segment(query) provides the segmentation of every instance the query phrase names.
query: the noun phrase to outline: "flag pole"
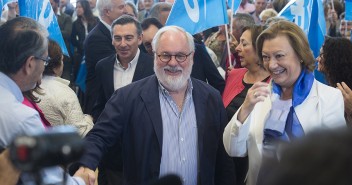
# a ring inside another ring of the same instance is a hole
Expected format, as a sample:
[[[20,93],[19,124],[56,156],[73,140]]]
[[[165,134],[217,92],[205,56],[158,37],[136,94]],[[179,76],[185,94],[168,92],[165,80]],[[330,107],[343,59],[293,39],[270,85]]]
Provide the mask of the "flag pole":
[[[229,67],[233,68],[232,67],[231,54],[229,43],[232,39],[232,36],[229,40],[229,37],[227,25],[225,27],[226,38],[227,50],[229,65]],[[230,25],[229,23],[230,27],[230,34],[232,34],[233,30],[233,18],[234,10],[233,12],[234,5],[234,1],[236,0],[232,0],[231,3],[231,7],[230,11],[231,9]]]
[[[230,30],[231,34],[233,30],[232,31],[233,27],[232,29],[233,23],[233,16],[235,12],[233,11],[234,5],[234,1],[236,0],[232,0],[231,5],[231,10],[230,25]]]
[[[231,54],[229,42],[230,41],[228,31],[227,25],[225,23],[225,31],[226,37],[227,51],[228,56],[229,66],[230,67],[232,68]]]

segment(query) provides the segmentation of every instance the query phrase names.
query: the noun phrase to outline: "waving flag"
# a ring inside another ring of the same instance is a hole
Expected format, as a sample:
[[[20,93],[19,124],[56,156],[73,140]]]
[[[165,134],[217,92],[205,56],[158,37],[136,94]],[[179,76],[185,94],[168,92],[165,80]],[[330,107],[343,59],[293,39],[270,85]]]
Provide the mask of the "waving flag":
[[[179,26],[183,28],[192,35],[200,32],[209,28],[220,25],[227,24],[228,22],[228,18],[227,16],[225,0],[176,0],[172,8],[169,16],[167,20],[166,25],[174,25]]]
[[[49,38],[50,38],[57,42],[60,46],[62,50],[64,55],[69,56],[64,40],[62,36],[60,28],[58,24],[57,19],[52,8],[50,3],[49,0],[18,0],[20,12],[20,16],[23,16],[32,18],[36,20],[48,30],[49,34]]]
[[[295,22],[297,25],[301,27],[306,34],[310,45],[310,47],[313,52],[315,57],[319,56],[320,49],[324,42],[324,37],[326,34],[326,26],[324,14],[324,9],[321,0],[291,0],[283,9],[278,15],[286,18],[291,21]],[[321,82],[326,83],[326,82],[322,74],[316,70],[315,72],[315,78]]]
[[[2,0],[0,0],[0,17],[2,14],[3,4]]]
[[[347,20],[351,21],[352,19],[352,0],[345,0],[345,20]]]
[[[228,0],[228,7],[233,10],[233,12],[232,10],[233,14],[237,14],[236,13],[239,7],[242,0]]]

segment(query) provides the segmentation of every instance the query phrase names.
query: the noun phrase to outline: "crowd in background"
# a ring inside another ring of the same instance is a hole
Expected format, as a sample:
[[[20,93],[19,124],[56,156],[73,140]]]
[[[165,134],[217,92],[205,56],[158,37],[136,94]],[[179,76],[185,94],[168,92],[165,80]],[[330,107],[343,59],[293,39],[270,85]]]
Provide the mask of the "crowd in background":
[[[43,128],[68,124],[74,126],[90,147],[79,162],[73,164],[70,170],[87,183],[94,183],[95,177],[94,170],[98,168],[97,183],[101,185],[120,184],[144,184],[171,171],[180,175],[183,183],[188,185],[197,184],[282,184],[284,177],[291,177],[290,170],[300,176],[293,162],[304,155],[302,147],[313,147],[320,135],[304,136],[322,129],[348,128],[352,123],[352,46],[351,39],[352,21],[345,20],[345,2],[339,0],[323,1],[327,35],[318,57],[313,56],[307,39],[301,28],[277,15],[287,4],[289,0],[242,0],[239,9],[234,13],[228,8],[229,24],[212,28],[191,36],[178,27],[164,26],[175,1],[171,0],[78,0],[72,5],[69,0],[49,0],[56,16],[69,56],[64,55],[59,45],[51,39],[47,44],[48,51],[33,55],[35,59],[43,61],[42,72],[34,75],[31,88],[20,88],[23,98],[21,103],[37,113]],[[5,5],[1,17],[0,26],[19,17],[18,3],[14,2]],[[4,63],[5,59],[0,64],[0,79],[23,85],[22,81],[18,82],[14,71]],[[327,84],[321,83],[314,79],[314,69],[324,74]],[[84,81],[85,89],[78,85],[78,75],[86,70]],[[320,180],[305,181],[301,181],[297,184],[323,184]],[[8,154],[6,149],[0,157],[0,166],[9,164],[1,162]],[[335,147],[330,143],[325,147],[320,145],[322,152]],[[337,138],[331,142],[343,142],[329,130],[324,132]],[[0,138],[0,148],[6,148],[8,142]],[[294,147],[281,151],[290,142],[294,142]],[[180,74],[185,74],[182,79],[170,78]],[[148,126],[163,122],[153,130]],[[4,119],[0,112],[0,128],[5,129],[1,124]],[[185,151],[184,153],[173,154],[172,150]],[[21,178],[17,171],[11,178]],[[185,162],[188,169],[179,171]],[[165,126],[169,122],[180,127]],[[183,145],[183,136],[190,140]],[[295,143],[304,137],[305,143]],[[17,78],[27,78],[25,73]],[[180,157],[180,164],[173,162]],[[321,155],[312,152],[306,155]],[[350,165],[340,169],[351,169]],[[9,184],[18,182],[10,179]],[[5,102],[0,98],[0,106]],[[201,119],[204,125],[197,124]],[[185,93],[178,95],[180,89]],[[174,135],[179,141],[172,140]],[[351,137],[344,131],[345,137]],[[348,150],[341,147],[341,152]],[[204,100],[198,96],[209,98]],[[331,173],[337,177],[339,173]],[[331,183],[329,178],[325,183]]]

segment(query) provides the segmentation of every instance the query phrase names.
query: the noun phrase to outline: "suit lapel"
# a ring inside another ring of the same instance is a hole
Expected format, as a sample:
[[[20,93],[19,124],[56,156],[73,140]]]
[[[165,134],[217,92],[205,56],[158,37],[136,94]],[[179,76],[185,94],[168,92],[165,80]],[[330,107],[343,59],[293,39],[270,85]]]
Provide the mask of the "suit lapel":
[[[145,106],[148,112],[154,128],[157,139],[159,143],[160,150],[161,152],[162,146],[162,121],[160,103],[159,96],[158,83],[157,79],[155,75],[152,75],[144,86],[145,87],[141,93],[141,97],[145,104]]]
[[[317,83],[315,80],[311,88],[311,91],[307,97],[302,104],[297,106],[295,109],[296,114],[300,122],[302,127],[305,132],[313,129],[314,128],[321,127],[322,119],[323,115],[321,115],[321,112],[317,109],[319,101],[317,87]]]
[[[113,47],[112,42],[111,32],[110,31],[100,20],[98,27],[99,25],[99,28],[104,35],[108,38],[109,38],[109,39],[111,42],[108,44],[111,44],[111,47]]]
[[[202,154],[203,146],[203,142],[204,132],[206,120],[206,112],[207,111],[203,110],[207,108],[206,104],[208,95],[208,92],[201,91],[201,88],[197,86],[199,86],[198,82],[194,79],[192,78],[193,91],[192,96],[194,103],[196,116],[198,135],[198,149],[199,154]]]
[[[106,70],[103,71],[105,72],[107,72],[103,75],[107,77],[103,80],[106,81],[101,83],[106,83],[108,89],[107,89],[111,96],[113,94],[114,90],[114,69],[115,59],[116,55],[112,55],[109,59],[108,65],[105,66]]]
[[[143,72],[145,67],[143,66],[145,66],[144,57],[145,54],[141,51],[140,52],[140,53],[136,67],[132,81],[133,82],[138,80],[142,78],[143,75],[144,77]]]

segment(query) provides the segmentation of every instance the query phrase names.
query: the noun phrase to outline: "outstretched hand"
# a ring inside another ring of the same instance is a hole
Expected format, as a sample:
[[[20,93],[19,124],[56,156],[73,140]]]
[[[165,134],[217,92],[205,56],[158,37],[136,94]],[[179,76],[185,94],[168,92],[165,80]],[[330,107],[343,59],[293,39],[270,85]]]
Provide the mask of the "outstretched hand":
[[[6,185],[13,185],[17,184],[19,178],[20,172],[20,171],[15,168],[10,161],[9,156],[9,152],[7,148],[6,150],[1,153],[0,156],[0,180],[1,184]]]
[[[96,179],[95,172],[92,170],[86,167],[80,167],[76,172],[74,175],[74,176],[79,177],[83,179],[86,185],[94,185]]]

